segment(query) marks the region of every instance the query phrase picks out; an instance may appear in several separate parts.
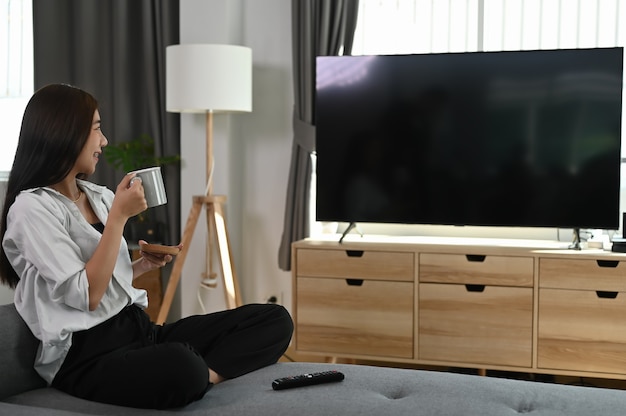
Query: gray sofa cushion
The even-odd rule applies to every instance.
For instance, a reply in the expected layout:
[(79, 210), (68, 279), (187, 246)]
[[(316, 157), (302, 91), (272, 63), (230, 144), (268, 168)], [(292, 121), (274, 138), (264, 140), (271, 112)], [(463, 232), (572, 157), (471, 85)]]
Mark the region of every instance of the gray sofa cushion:
[[(623, 415), (626, 408), (626, 391), (553, 384), (430, 371), (389, 368), (358, 365), (311, 363), (279, 363), (215, 386), (200, 400), (182, 409), (159, 411), (127, 408), (90, 402), (74, 398), (50, 388), (46, 388), (28, 392), (6, 399), (13, 404), (21, 404), (35, 408), (52, 409), (80, 414), (128, 416), (151, 415), (228, 416), (232, 415), (247, 416), (270, 415), (274, 416), (383, 415), (431, 416), (435, 415), (492, 416), (514, 415), (527, 413), (537, 416), (601, 416)], [(341, 382), (280, 391), (271, 390), (271, 382), (275, 378), (322, 370), (335, 369), (345, 372), (346, 378)]]
[[(12, 305), (0, 306), (0, 415), (36, 416), (44, 414), (61, 416), (94, 415), (138, 416), (143, 415), (175, 415), (247, 416), (270, 415), (274, 416), (383, 415), (431, 416), (435, 415), (498, 416), (528, 413), (537, 416), (561, 416), (623, 415), (626, 410), (626, 391), (539, 383), (441, 372), (354, 365), (335, 365), (320, 363), (279, 363), (215, 386), (200, 400), (182, 409), (161, 411), (127, 408), (82, 400), (45, 386), (44, 381), (37, 375), (32, 366), (38, 344)], [(270, 384), (276, 378), (336, 368), (347, 376), (344, 381), (334, 383), (280, 391), (273, 391)]]
[(6, 403), (0, 403), (0, 415), (13, 416), (37, 416), (41, 415), (50, 416), (81, 416), (81, 413), (70, 412), (66, 411), (51, 409), (44, 409), (33, 407), (21, 405), (17, 405)]
[(38, 346), (38, 342), (19, 315), (12, 303), (7, 305), (0, 305), (0, 372), (2, 380), (0, 384), (0, 399), (26, 391), (42, 387), (46, 385), (45, 381), (37, 374), (33, 367), (35, 356)]

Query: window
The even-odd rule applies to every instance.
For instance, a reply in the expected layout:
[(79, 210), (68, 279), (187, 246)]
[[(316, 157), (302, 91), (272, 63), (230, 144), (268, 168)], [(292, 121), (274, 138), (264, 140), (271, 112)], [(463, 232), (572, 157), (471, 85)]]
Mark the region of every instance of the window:
[(0, 64), (0, 123), (3, 127), (0, 148), (0, 172), (8, 172), (11, 168), (16, 147), (24, 108), (33, 92), (33, 73), (32, 0), (0, 0)]
[(382, 54), (483, 51), (572, 48), (624, 46), (626, 38), (626, 8), (622, 0), (397, 0), (393, 1), (371, 0), (361, 0), (353, 50), (353, 54)]

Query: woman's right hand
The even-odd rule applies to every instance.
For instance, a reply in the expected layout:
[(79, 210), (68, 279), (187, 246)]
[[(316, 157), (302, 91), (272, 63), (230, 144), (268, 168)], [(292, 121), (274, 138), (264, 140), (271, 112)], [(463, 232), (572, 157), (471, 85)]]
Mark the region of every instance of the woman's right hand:
[(126, 220), (146, 210), (147, 206), (143, 187), (140, 178), (133, 180), (136, 176), (136, 174), (126, 174), (117, 187), (113, 203), (111, 208), (111, 212), (116, 212)]

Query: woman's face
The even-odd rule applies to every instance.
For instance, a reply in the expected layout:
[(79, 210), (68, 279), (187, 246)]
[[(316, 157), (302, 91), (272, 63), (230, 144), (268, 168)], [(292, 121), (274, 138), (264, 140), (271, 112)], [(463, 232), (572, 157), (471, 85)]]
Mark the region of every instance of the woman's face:
[(75, 168), (79, 173), (83, 173), (87, 175), (91, 175), (95, 172), (96, 166), (102, 153), (102, 148), (108, 144), (108, 141), (101, 130), (101, 123), (98, 110), (94, 111), (90, 134), (75, 164)]

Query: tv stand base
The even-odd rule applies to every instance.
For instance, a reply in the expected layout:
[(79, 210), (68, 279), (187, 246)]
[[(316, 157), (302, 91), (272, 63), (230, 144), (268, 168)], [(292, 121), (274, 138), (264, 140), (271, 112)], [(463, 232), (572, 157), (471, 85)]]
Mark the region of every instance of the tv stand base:
[(342, 244), (344, 239), (348, 233), (354, 229), (358, 232), (361, 237), (363, 237), (363, 233), (359, 228), (356, 223), (357, 222), (351, 222), (346, 229), (342, 234), (339, 240), (339, 243)]
[(575, 228), (573, 231), (573, 239), (572, 244), (567, 248), (571, 249), (576, 250), (581, 250), (580, 228)]

